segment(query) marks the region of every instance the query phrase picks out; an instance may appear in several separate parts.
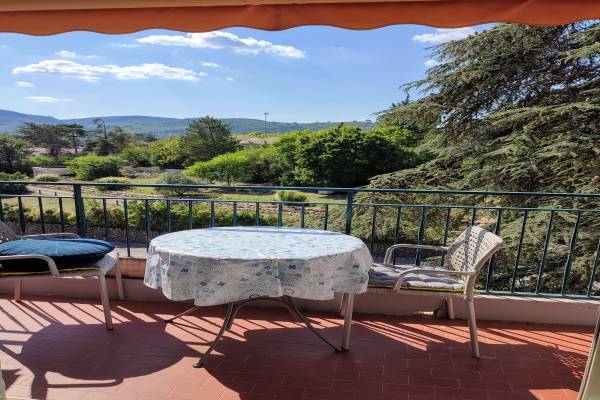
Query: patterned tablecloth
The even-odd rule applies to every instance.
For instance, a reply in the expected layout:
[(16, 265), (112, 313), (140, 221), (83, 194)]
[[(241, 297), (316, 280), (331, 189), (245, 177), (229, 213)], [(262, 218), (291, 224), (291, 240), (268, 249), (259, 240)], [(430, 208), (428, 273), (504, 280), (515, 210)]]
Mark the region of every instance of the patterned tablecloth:
[(190, 230), (166, 234), (152, 240), (149, 248), (144, 283), (151, 288), (162, 288), (164, 295), (172, 300), (179, 301), (193, 299), (195, 304), (201, 306), (223, 304), (261, 296), (276, 297), (287, 295), (298, 298), (321, 300), (333, 299), (334, 293), (361, 293), (366, 290), (369, 270), (372, 260), (370, 253), (362, 241), (351, 236), (328, 231), (285, 228), (241, 227)]

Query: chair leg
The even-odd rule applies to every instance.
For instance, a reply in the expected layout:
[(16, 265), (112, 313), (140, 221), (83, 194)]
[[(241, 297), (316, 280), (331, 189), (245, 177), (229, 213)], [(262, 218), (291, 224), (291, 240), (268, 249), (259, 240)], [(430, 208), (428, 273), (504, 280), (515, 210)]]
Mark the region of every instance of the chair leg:
[(102, 272), (98, 276), (100, 295), (101, 300), (105, 318), (105, 325), (107, 330), (112, 330), (113, 328), (111, 313), (109, 299), (106, 282), (105, 276)]
[(22, 286), (23, 284), (22, 279), (19, 279), (15, 281), (14, 297), (14, 301), (19, 301), (21, 300)]
[(447, 297), (446, 300), (446, 304), (447, 318), (451, 320), (453, 320), (455, 317), (453, 300), (455, 300), (451, 297)]
[(472, 354), (474, 358), (478, 359), (480, 358), (480, 354), (476, 322), (475, 311), (474, 300), (471, 296), (471, 298), (467, 298), (467, 302), (468, 320), (471, 342)]
[(122, 277), (122, 272), (121, 270), (119, 261), (117, 259), (117, 263), (115, 265), (115, 278), (117, 286), (119, 300), (125, 300), (124, 287)]

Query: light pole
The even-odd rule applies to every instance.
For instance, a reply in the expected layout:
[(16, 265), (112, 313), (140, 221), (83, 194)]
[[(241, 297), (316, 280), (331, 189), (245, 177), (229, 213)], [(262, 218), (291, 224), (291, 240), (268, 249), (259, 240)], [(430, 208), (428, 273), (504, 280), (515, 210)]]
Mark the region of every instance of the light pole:
[(270, 113), (266, 112), (264, 114), (264, 132), (266, 135), (267, 131), (267, 117), (269, 114)]

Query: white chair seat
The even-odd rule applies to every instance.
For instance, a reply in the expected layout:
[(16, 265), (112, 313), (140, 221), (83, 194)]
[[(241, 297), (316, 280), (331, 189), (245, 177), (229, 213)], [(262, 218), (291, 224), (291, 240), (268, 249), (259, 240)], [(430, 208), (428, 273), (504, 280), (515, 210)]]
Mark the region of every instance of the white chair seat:
[[(401, 288), (404, 289), (431, 290), (438, 291), (463, 291), (465, 286), (464, 282), (458, 279), (451, 277), (430, 275), (423, 273), (410, 273), (404, 276)], [(393, 288), (400, 273), (411, 269), (420, 267), (413, 265), (398, 265), (388, 266), (380, 264), (374, 264), (369, 272), (369, 287), (386, 288)], [(437, 267), (433, 269), (444, 271), (447, 269)], [(426, 268), (431, 269), (431, 267)]]

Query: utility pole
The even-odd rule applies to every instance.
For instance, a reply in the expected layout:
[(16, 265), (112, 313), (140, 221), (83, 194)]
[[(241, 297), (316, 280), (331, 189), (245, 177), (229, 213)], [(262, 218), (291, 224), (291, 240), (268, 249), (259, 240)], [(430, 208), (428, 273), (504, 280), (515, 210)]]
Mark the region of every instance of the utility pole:
[(266, 135), (267, 131), (267, 117), (269, 114), (270, 113), (266, 112), (264, 114), (264, 132)]

